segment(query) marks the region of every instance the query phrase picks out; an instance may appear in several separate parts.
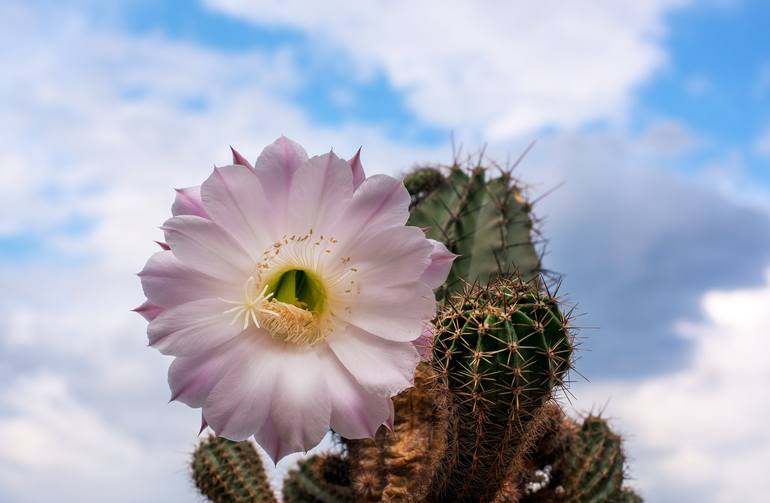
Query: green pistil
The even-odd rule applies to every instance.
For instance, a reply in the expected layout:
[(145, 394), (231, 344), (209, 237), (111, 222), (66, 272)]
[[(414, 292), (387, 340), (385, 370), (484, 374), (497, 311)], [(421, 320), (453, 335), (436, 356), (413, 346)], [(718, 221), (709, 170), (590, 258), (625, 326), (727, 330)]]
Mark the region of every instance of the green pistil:
[(273, 293), (273, 298), (283, 303), (290, 304), (317, 314), (323, 312), (326, 301), (326, 293), (319, 278), (310, 271), (298, 269), (290, 269), (275, 275), (268, 282), (268, 293)]

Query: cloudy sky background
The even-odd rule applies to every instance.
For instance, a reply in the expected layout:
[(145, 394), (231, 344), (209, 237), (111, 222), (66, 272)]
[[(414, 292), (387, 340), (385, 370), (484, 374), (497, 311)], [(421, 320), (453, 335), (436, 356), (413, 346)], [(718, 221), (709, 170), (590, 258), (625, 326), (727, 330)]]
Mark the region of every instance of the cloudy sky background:
[(546, 266), (564, 274), (563, 290), (580, 308), (585, 338), (578, 368), (587, 377), (573, 386), (572, 414), (602, 409), (628, 438), (633, 484), (651, 501), (757, 502), (770, 492), (766, 468), (770, 455), (770, 397), (764, 385), (770, 380), (770, 73), (770, 9), (758, 0), (688, 2), (684, 0), (561, 2), (387, 2), (206, 0), (201, 2), (3, 1), (0, 7), (0, 293), (0, 500), (13, 502), (70, 501), (197, 501), (185, 464), (196, 434), (200, 413), (167, 401), (166, 358), (146, 347), (144, 320), (128, 310), (143, 301), (136, 273), (153, 251), (176, 188), (200, 183), (215, 164), (227, 164), (230, 143), (254, 160), (262, 147), (284, 133), (314, 152), (352, 153), (362, 144), (366, 171), (399, 174), (417, 162), (449, 162), (451, 133), (470, 152), (488, 142), (487, 155), (500, 161), (515, 157), (535, 138), (538, 144), (517, 170), (535, 198), (562, 184), (535, 206), (549, 243)]

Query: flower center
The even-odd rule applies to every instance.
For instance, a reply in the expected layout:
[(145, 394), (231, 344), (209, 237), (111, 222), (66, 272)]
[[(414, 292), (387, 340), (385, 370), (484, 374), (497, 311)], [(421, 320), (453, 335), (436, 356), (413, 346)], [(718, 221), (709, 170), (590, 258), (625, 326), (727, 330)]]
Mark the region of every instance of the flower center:
[(290, 269), (274, 275), (267, 281), (267, 294), (272, 293), (275, 300), (317, 314), (322, 314), (325, 308), (326, 300), (326, 292), (318, 276), (313, 272), (301, 269)]
[(233, 315), (233, 323), (242, 321), (244, 331), (252, 321), (256, 327), (266, 329), (275, 339), (300, 345), (312, 345), (323, 339), (330, 329), (329, 323), (324, 323), (327, 301), (326, 291), (319, 277), (313, 272), (302, 269), (286, 269), (273, 275), (269, 279), (258, 286), (255, 277), (250, 277), (244, 287), (244, 300), (221, 300), (235, 306), (223, 313)]

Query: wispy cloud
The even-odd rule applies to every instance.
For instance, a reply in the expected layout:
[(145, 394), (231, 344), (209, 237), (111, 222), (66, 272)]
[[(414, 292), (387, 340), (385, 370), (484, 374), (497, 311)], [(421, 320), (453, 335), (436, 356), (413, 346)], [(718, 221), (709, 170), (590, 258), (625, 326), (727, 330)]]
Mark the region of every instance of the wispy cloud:
[(289, 26), (306, 32), (315, 43), (342, 51), (353, 58), (356, 74), (382, 68), (394, 86), (404, 92), (410, 106), (423, 119), (467, 132), (481, 132), (485, 140), (500, 138), (549, 126), (574, 127), (589, 121), (622, 119), (631, 102), (633, 90), (666, 60), (661, 45), (665, 29), (663, 16), (684, 1), (620, 2), (609, 4), (560, 2), (530, 3), (497, 3), (486, 8), (463, 2), (391, 2), (386, 10), (365, 2), (352, 7), (346, 2), (327, 2), (317, 8), (299, 0), (277, 3), (234, 0), (206, 0), (207, 5), (263, 25)]

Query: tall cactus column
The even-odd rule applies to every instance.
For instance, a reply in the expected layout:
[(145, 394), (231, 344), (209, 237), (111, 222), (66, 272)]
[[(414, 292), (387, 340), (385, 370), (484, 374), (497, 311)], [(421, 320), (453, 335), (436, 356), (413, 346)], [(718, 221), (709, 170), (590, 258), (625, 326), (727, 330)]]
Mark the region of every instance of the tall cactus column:
[(552, 396), (553, 389), (563, 384), (565, 372), (569, 369), (572, 350), (572, 339), (566, 318), (560, 311), (555, 299), (541, 292), (539, 281), (527, 282), (513, 278), (502, 278), (485, 287), (468, 288), (462, 295), (451, 298), (437, 321), (437, 332), (434, 344), (434, 365), (445, 381), (449, 391), (450, 413), (448, 445), (440, 470), (434, 479), (431, 493), (433, 501), (490, 501), (513, 469), (512, 464), (522, 462), (527, 428), (543, 406)]
[(488, 170), (480, 166), (468, 169), (455, 164), (447, 169), (423, 168), (414, 171), (405, 177), (404, 182), (412, 197), (412, 207), (409, 224), (427, 229), (428, 237), (443, 242), (450, 251), (459, 255), (454, 264), (444, 287), (437, 292), (439, 298), (462, 291), (466, 282), (486, 284), (498, 276), (515, 273), (527, 280), (535, 279), (540, 272), (540, 259), (533, 237), (534, 220), (531, 213), (531, 205), (522, 197), (522, 190), (507, 170), (495, 178), (487, 178)]

